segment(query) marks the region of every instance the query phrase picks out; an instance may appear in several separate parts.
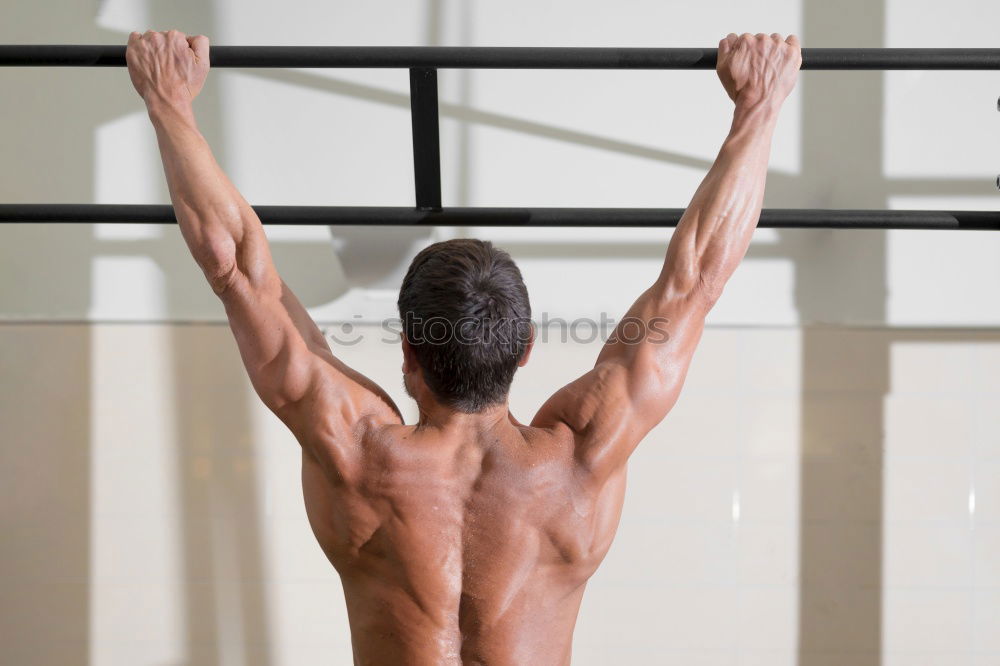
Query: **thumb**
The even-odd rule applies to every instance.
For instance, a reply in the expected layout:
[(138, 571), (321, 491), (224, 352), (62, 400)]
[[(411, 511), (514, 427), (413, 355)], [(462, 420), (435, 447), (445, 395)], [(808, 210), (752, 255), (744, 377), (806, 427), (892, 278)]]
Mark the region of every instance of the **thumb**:
[(733, 45), (737, 38), (736, 33), (731, 33), (719, 42), (718, 57), (719, 63), (732, 52)]
[(199, 35), (195, 36), (187, 37), (188, 44), (195, 54), (196, 60), (200, 63), (209, 64), (209, 38), (203, 35)]

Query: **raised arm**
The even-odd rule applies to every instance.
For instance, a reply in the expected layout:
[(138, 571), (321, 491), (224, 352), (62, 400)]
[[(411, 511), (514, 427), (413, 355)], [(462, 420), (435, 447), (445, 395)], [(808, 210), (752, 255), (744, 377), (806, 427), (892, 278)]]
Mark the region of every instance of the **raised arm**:
[(676, 401), (709, 312), (747, 250), (761, 211), (772, 136), (782, 103), (794, 87), (802, 60), (798, 40), (793, 36), (784, 41), (779, 35), (730, 35), (720, 43), (717, 73), (735, 106), (732, 127), (716, 159), (675, 230), (659, 277), (634, 303), (601, 352), (593, 370), (556, 393), (541, 409), (534, 422), (540, 426), (566, 425), (576, 433), (578, 457), (590, 470), (607, 475), (622, 466), (641, 439), (666, 415)]
[(384, 392), (368, 380), (334, 358), (325, 339), (304, 308), (280, 278), (273, 263), (264, 231), (256, 214), (221, 170), (196, 124), (191, 102), (201, 89), (209, 70), (209, 46), (207, 37), (187, 37), (178, 31), (131, 33), (126, 55), (132, 83), (144, 100), (155, 129), (173, 206), (183, 237), (210, 284), (223, 303), (247, 371), (258, 395), (292, 430), (305, 446), (318, 431), (349, 437), (358, 421), (366, 418), (398, 420), (398, 411)]

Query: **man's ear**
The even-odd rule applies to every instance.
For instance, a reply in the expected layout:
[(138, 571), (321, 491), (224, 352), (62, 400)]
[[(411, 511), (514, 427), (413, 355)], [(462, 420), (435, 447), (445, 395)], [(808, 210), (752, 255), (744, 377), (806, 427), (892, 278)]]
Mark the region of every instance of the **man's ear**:
[(518, 364), (519, 368), (527, 364), (536, 338), (536, 329), (533, 323), (530, 323), (530, 338), (527, 343), (523, 354)]
[(416, 370), (417, 367), (415, 355), (412, 347), (404, 335), (400, 333), (403, 358), (402, 373), (408, 374)]

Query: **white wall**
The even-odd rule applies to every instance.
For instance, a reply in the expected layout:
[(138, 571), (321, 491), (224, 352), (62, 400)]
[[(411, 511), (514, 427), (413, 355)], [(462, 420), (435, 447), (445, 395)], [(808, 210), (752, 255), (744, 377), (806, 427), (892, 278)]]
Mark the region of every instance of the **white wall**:
[[(721, 663), (983, 664), (1000, 662), (1000, 560), (996, 367), (1000, 358), (1000, 236), (990, 232), (762, 231), (716, 310), (681, 405), (638, 455), (620, 537), (588, 593), (577, 634), (576, 662)], [(294, 445), (252, 398), (214, 300), (173, 227), (102, 225), (0, 226), (0, 525), (0, 574), (13, 593), (0, 600), (0, 643), (15, 663), (341, 663), (349, 648), (339, 589), (303, 522)], [(342, 2), (38, 0), (4, 6), (0, 43), (124, 43), (129, 30), (172, 27), (209, 34), (217, 44), (343, 44), (617, 46), (712, 46), (728, 31), (798, 32), (807, 46), (994, 47), (999, 7), (972, 1), (862, 0), (491, 2), (450, 0)], [(684, 206), (728, 129), (728, 101), (710, 72), (442, 71), (441, 80), (443, 185), (446, 206)], [(766, 205), (780, 207), (993, 209), (997, 202), (997, 72), (806, 72), (785, 110), (775, 144)], [(222, 163), (251, 203), (410, 205), (413, 189), (406, 72), (389, 70), (217, 70), (198, 103), (199, 120)], [(424, 243), (461, 234), (497, 239), (523, 266), (537, 318), (617, 317), (657, 272), (669, 230), (616, 230), (269, 228), (282, 275), (322, 323), (371, 324), (394, 314), (395, 291), (410, 256)], [(167, 203), (152, 131), (122, 69), (0, 69), (0, 202)], [(550, 342), (518, 379), (513, 406), (525, 416), (560, 382), (583, 370), (597, 352), (594, 345)], [(365, 344), (343, 351), (350, 361), (398, 393), (397, 348)]]

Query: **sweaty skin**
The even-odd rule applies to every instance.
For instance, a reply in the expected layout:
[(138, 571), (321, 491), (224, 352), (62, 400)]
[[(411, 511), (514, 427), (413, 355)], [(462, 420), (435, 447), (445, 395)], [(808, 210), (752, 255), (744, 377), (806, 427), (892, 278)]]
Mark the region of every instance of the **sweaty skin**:
[(343, 581), (356, 664), (569, 664), (573, 631), (585, 585), (610, 548), (621, 514), (629, 454), (675, 404), (707, 314), (748, 248), (761, 208), (772, 134), (783, 102), (795, 84), (802, 58), (796, 37), (731, 34), (720, 43), (718, 74), (735, 107), (731, 131), (670, 241), (661, 275), (636, 301), (590, 371), (552, 395), (527, 426), (514, 419), (506, 404), (475, 414), (458, 413), (437, 402), (424, 383), (409, 346), (403, 341), (405, 382), (421, 410), (418, 423), (406, 426), (391, 399), (377, 385), (339, 361), (310, 317), (276, 272), (259, 219), (221, 170), (196, 125), (191, 104), (209, 73), (209, 40), (173, 32), (132, 33), (127, 50), (130, 78), (145, 101), (157, 136), (177, 221), (191, 252), (224, 306), (250, 378), (261, 399), (290, 429), (301, 444), (303, 489), (308, 517), (317, 540)]

